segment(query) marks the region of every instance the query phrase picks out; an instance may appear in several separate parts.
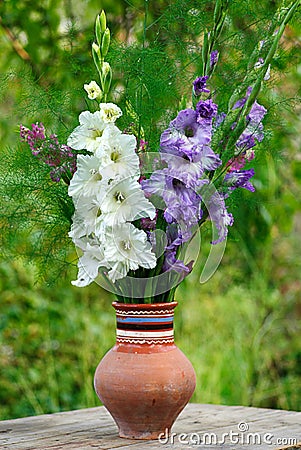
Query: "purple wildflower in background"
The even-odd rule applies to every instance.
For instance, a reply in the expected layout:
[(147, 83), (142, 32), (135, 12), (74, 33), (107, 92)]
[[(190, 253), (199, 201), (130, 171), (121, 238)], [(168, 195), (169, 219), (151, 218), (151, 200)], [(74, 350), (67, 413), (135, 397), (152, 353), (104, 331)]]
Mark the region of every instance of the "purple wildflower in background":
[(140, 139), (139, 148), (138, 147), (138, 152), (146, 152), (148, 148), (148, 142), (143, 140), (144, 139)]
[(255, 155), (255, 152), (252, 150), (247, 151), (249, 152), (243, 152), (245, 153), (238, 156), (233, 160), (231, 160), (228, 164), (228, 168), (229, 172), (235, 171), (239, 171), (240, 170), (245, 166), (247, 162), (249, 162), (254, 159)]
[(226, 186), (231, 190), (233, 190), (237, 188), (244, 188), (252, 192), (255, 192), (255, 188), (249, 180), (253, 177), (255, 172), (253, 168), (248, 170), (234, 171), (227, 173), (224, 179), (224, 185)]
[(20, 136), (22, 140), (28, 144), (33, 155), (52, 168), (50, 175), (52, 181), (59, 182), (62, 178), (65, 180), (70, 179), (76, 170), (76, 155), (71, 148), (66, 145), (62, 145), (60, 144), (56, 135), (52, 134), (47, 138), (45, 134), (45, 129), (42, 123), (31, 124), (32, 129), (31, 130), (21, 124), (20, 127)]
[(23, 141), (27, 142), (34, 156), (37, 156), (40, 151), (39, 149), (43, 142), (46, 138), (45, 133), (45, 129), (43, 125), (43, 124), (36, 123), (31, 125), (32, 129), (31, 130), (21, 124), (20, 127), (20, 136)]
[(209, 77), (207, 76), (203, 76), (195, 79), (193, 83), (193, 87), (194, 95), (197, 97), (201, 95), (203, 93), (210, 93), (210, 90), (206, 87), (206, 83)]

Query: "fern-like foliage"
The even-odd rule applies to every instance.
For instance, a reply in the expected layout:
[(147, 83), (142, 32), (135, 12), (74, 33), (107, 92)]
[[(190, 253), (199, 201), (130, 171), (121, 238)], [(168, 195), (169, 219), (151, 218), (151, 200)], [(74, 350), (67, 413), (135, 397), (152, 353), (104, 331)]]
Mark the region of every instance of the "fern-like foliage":
[(0, 153), (0, 195), (1, 199), (0, 212), (1, 236), (1, 256), (7, 258), (15, 258), (22, 257), (37, 263), (40, 275), (46, 278), (48, 282), (59, 276), (64, 269), (68, 261), (68, 252), (70, 252), (70, 244), (68, 236), (73, 210), (72, 200), (67, 196), (67, 186), (63, 183), (55, 183), (50, 179), (49, 170), (46, 165), (33, 157), (28, 147), (24, 144), (18, 146), (13, 150), (8, 148)]

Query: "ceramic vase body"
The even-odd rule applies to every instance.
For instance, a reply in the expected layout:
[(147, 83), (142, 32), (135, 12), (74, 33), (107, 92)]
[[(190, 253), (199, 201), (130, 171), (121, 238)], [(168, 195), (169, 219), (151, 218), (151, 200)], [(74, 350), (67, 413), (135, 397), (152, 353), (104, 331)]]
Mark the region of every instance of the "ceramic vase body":
[(135, 439), (157, 439), (161, 433), (169, 433), (174, 421), (190, 399), (195, 389), (195, 372), (190, 362), (174, 343), (173, 328), (173, 314), (177, 302), (152, 304), (125, 304), (114, 302), (113, 305), (116, 311), (117, 325), (117, 337), (115, 346), (105, 355), (96, 369), (94, 381), (95, 390), (100, 400), (112, 415), (119, 429), (120, 437)]

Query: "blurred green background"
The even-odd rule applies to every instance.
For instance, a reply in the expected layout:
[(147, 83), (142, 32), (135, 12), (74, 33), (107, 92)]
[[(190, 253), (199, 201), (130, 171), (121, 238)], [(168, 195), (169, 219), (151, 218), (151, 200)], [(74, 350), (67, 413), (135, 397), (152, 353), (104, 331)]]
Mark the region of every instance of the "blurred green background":
[[(208, 251), (209, 229), (204, 228), (199, 260), (193, 272), (179, 287), (176, 297), (179, 303), (175, 322), (176, 342), (193, 363), (197, 374), (197, 387), (192, 402), (234, 404), (301, 410), (301, 341), (300, 337), (301, 301), (301, 218), (300, 87), (301, 83), (300, 44), (300, 13), (287, 28), (272, 67), (272, 75), (259, 99), (269, 111), (264, 122), (266, 137), (260, 147), (256, 161), (256, 193), (240, 192), (231, 207), (236, 221), (230, 232), (225, 254), (218, 271), (207, 283), (199, 285), (199, 277)], [(147, 91), (139, 111), (145, 119), (144, 128), (151, 134), (150, 141), (154, 142), (175, 111), (182, 94), (187, 94), (184, 81), (191, 81), (198, 66), (202, 30), (212, 22), (214, 1), (152, 0), (148, 2), (146, 45), (150, 49), (141, 72), (135, 49), (142, 38), (145, 8), (144, 1), (104, 0), (88, 0), (76, 2), (71, 0), (3, 0), (0, 6), (0, 84), (1, 181), (9, 179), (14, 166), (11, 160), (19, 151), (18, 125), (42, 121), (49, 132), (56, 132), (63, 143), (77, 122), (78, 114), (87, 107), (82, 86), (96, 77), (90, 50), (96, 13), (105, 8), (114, 40), (109, 58), (115, 74), (114, 92), (122, 101), (129, 100), (135, 105), (136, 82)], [(13, 210), (15, 219), (27, 201), (26, 192), (20, 189), (11, 201), (2, 200), (0, 222), (2, 232), (0, 270), (0, 419), (5, 419), (93, 406), (100, 404), (93, 390), (93, 373), (100, 359), (114, 343), (114, 313), (110, 303), (114, 298), (95, 284), (81, 290), (71, 286), (70, 281), (76, 277), (76, 265), (60, 266), (59, 261), (45, 262), (44, 270), (28, 252), (32, 236), (15, 221), (10, 234), (4, 208)], [(227, 103), (228, 93), (239, 83), (252, 47), (262, 37), (262, 31), (281, 2), (264, 0), (259, 3), (244, 1), (232, 2), (225, 30), (219, 45), (221, 70), (214, 78), (219, 104)], [(67, 229), (65, 223), (55, 245), (64, 247), (70, 263), (76, 256), (72, 246), (63, 235)], [(127, 80), (129, 88), (128, 99), (118, 93)], [(60, 267), (60, 276), (49, 277), (54, 266)]]

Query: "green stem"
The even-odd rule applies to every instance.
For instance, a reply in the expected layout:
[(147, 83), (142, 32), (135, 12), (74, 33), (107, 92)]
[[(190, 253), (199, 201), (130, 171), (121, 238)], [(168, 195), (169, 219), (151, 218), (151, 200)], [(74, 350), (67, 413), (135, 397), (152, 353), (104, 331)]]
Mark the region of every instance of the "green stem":
[[(146, 41), (147, 21), (148, 19), (148, 0), (144, 0), (144, 8), (145, 14), (144, 12), (143, 32), (142, 47), (143, 51), (145, 49)], [(143, 92), (143, 86), (142, 79), (140, 79), (140, 85), (138, 103), (138, 111), (141, 111)], [(137, 138), (138, 146), (141, 139), (141, 131), (142, 127), (141, 120), (141, 113), (137, 116), (139, 117), (138, 128), (138, 134)], [(144, 71), (144, 52), (142, 52), (141, 59), (141, 71), (143, 77)]]

